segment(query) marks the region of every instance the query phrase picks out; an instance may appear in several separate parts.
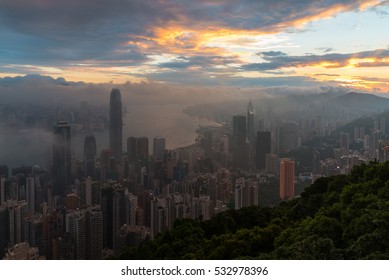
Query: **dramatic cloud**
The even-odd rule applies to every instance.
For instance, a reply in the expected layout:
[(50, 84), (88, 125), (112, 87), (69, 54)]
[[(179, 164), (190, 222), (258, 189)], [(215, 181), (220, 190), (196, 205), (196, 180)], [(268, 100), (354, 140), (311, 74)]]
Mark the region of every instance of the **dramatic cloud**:
[(333, 53), (322, 55), (289, 56), (285, 55), (276, 55), (263, 52), (260, 54), (263, 59), (267, 61), (263, 63), (256, 63), (244, 65), (243, 69), (251, 71), (262, 71), (293, 67), (318, 66), (325, 68), (337, 68), (349, 66), (356, 67), (366, 67), (389, 66), (389, 49), (377, 49), (379, 50), (359, 52), (350, 54)]
[(345, 11), (362, 9), (379, 3), (379, 1), (302, 1), (211, 1), (168, 1), (86, 0), (82, 1), (74, 0), (39, 0), (35, 1), (21, 0), (6, 1), (2, 0), (0, 4), (0, 15), (2, 42), (0, 55), (10, 63), (20, 63), (22, 59), (40, 61), (44, 65), (51, 61), (68, 60), (86, 60), (141, 61), (148, 52), (174, 51), (175, 48), (181, 50), (208, 49), (204, 44), (211, 37), (232, 35), (231, 33), (250, 33), (255, 34), (279, 32), (292, 26), (299, 26), (305, 23), (319, 18), (328, 17)]
[[(229, 0), (201, 1), (183, 0), (82, 0), (11, 0), (0, 0), (0, 60), (0, 77), (39, 73), (74, 81), (99, 82), (146, 82), (155, 78), (159, 81), (171, 82), (175, 77), (182, 83), (209, 85), (229, 85), (233, 82), (239, 85), (272, 79), (296, 80), (304, 76), (309, 81), (313, 78), (305, 73), (295, 73), (288, 79), (285, 71), (268, 72), (283, 68), (311, 66), (322, 59), (331, 64), (323, 67), (343, 67), (350, 59), (345, 55), (334, 53), (333, 49), (340, 49), (329, 44), (311, 46), (312, 56), (302, 56), (301, 49), (305, 48), (295, 37), (302, 33), (309, 33), (314, 37), (317, 29), (311, 28), (311, 24), (346, 14), (371, 13), (377, 15), (372, 10), (384, 12), (388, 1), (372, 0), (334, 0), (312, 1), (307, 0), (255, 1), (249, 0), (237, 1)], [(387, 63), (385, 59), (374, 61), (355, 61), (354, 66), (384, 67)], [(359, 51), (384, 48), (388, 46), (377, 45), (373, 48), (368, 46)], [(248, 72), (264, 71), (267, 75), (253, 76)], [(319, 47), (327, 56), (322, 57), (315, 54)], [(269, 77), (270, 74), (286, 77)]]

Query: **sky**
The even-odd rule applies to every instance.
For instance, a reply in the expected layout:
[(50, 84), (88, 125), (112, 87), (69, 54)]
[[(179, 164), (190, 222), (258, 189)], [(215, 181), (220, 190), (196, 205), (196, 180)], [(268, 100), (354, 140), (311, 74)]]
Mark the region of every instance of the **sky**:
[(35, 74), (89, 83), (157, 83), (174, 84), (195, 87), (234, 87), (263, 88), (280, 86), (293, 87), (308, 87), (322, 85), (360, 90), (382, 94), (389, 94), (389, 1), (371, 0), (364, 1), (358, 0), (283, 0), (279, 1), (227, 0), (208, 1), (204, 0), (81, 0), (0, 0), (0, 78)]

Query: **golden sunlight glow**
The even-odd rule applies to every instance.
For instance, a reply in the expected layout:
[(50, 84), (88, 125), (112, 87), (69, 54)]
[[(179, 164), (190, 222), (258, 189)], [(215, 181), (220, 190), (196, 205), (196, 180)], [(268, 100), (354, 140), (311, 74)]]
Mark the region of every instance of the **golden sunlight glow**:
[(381, 82), (364, 80), (350, 77), (348, 78), (346, 77), (342, 78), (335, 79), (335, 81), (338, 82), (340, 86), (349, 87), (360, 90), (373, 90), (379, 87), (381, 87), (381, 85), (387, 86), (389, 86), (384, 83)]
[[(139, 36), (129, 41), (128, 44), (135, 45), (142, 49), (149, 50), (159, 49), (159, 52), (165, 52), (179, 54), (187, 54), (191, 52), (195, 54), (212, 54), (219, 55), (227, 50), (235, 54), (243, 49), (254, 51), (258, 51), (258, 47), (265, 45), (267, 41), (270, 41), (272, 46), (280, 42), (284, 48), (286, 39), (274, 34), (279, 34), (287, 28), (293, 27), (300, 28), (306, 25), (307, 23), (321, 19), (329, 18), (337, 14), (350, 10), (350, 5), (338, 4), (329, 8), (319, 11), (312, 16), (308, 16), (291, 21), (281, 23), (272, 27), (267, 27), (265, 31), (260, 29), (252, 30), (247, 30), (233, 28), (209, 26), (207, 27), (199, 27), (188, 19), (183, 18), (181, 24), (171, 24), (167, 26), (153, 28), (150, 33), (154, 35), (149, 37), (143, 36)], [(366, 1), (359, 6), (359, 10), (364, 10), (379, 3), (380, 2), (376, 0)], [(296, 47), (293, 44), (289, 47)]]
[(275, 43), (287, 40), (276, 36), (271, 36), (267, 33), (259, 31), (242, 30), (222, 28), (219, 29), (212, 27), (203, 30), (199, 30), (178, 26), (168, 26), (163, 28), (159, 27), (152, 29), (153, 37), (138, 36), (135, 41), (131, 40), (127, 43), (130, 45), (134, 44), (144, 50), (151, 50), (155, 53), (157, 49), (159, 54), (166, 53), (184, 55), (208, 55), (223, 55), (242, 54), (244, 49), (253, 51), (254, 50), (258, 51), (258, 44)]
[[(349, 6), (344, 4), (338, 3), (339, 4), (335, 5), (328, 9), (326, 9), (313, 15), (301, 18), (300, 19), (284, 23), (283, 28), (288, 27), (293, 27), (300, 28), (310, 22), (315, 21), (322, 19), (330, 18), (337, 14), (348, 11), (350, 7)], [(359, 6), (359, 10), (361, 11), (365, 10), (370, 7), (373, 7), (381, 2), (382, 1), (376, 0), (370, 0), (360, 4)]]
[(376, 62), (377, 60), (378, 59), (372, 57), (370, 58), (353, 58), (348, 61), (348, 66), (357, 67), (362, 63), (367, 64)]
[(312, 66), (316, 67), (329, 68), (336, 68), (341, 67), (341, 64), (338, 62), (330, 62), (324, 61), (322, 62), (313, 64)]
[[(238, 77), (256, 78), (263, 77), (279, 77), (300, 76), (311, 78), (320, 81), (328, 81), (337, 82), (343, 85), (365, 87), (383, 86), (383, 83), (354, 78), (357, 73), (347, 72), (358, 69), (358, 76), (362, 76), (366, 68), (375, 69), (379, 66), (389, 66), (389, 57), (383, 58), (372, 57), (364, 58), (355, 57), (337, 61), (331, 60), (327, 61), (296, 59), (296, 61), (286, 62), (283, 68), (281, 62), (279, 68), (271, 71), (243, 71), (241, 65), (255, 63), (266, 63), (265, 59), (257, 53), (266, 50), (284, 50), (288, 48), (302, 48), (291, 40), (292, 36), (284, 31), (291, 27), (298, 28), (305, 26), (309, 22), (332, 17), (340, 13), (354, 10), (355, 4), (345, 4), (341, 3), (325, 9), (315, 7), (318, 11), (308, 11), (306, 17), (290, 16), (294, 20), (281, 22), (275, 25), (261, 29), (245, 29), (229, 27), (225, 24), (211, 23), (201, 27), (196, 20), (182, 16), (176, 21), (169, 21), (166, 25), (152, 26), (142, 35), (129, 35), (127, 42), (122, 43), (117, 50), (113, 50), (124, 57), (127, 51), (126, 46), (134, 47), (146, 56), (147, 60), (136, 66), (121, 66), (113, 67), (117, 61), (91, 61), (85, 60), (70, 64), (66, 67), (57, 68), (44, 66), (20, 65), (10, 65), (9, 72), (0, 74), (1, 77), (14, 75), (15, 69), (21, 69), (28, 73), (36, 72), (55, 77), (64, 77), (70, 81), (102, 82), (113, 81), (118, 83), (130, 81), (146, 81), (149, 74), (162, 73), (175, 70), (161, 67), (162, 63), (169, 62), (186, 61), (187, 58), (198, 56), (206, 56), (211, 66), (203, 71), (210, 71), (209, 76)], [(368, 0), (358, 6), (360, 11), (381, 3), (377, 0)], [(185, 71), (194, 72), (199, 72), (203, 70), (201, 65), (188, 65)], [(368, 73), (368, 78), (374, 78), (374, 74)], [(345, 77), (345, 72), (350, 75)], [(3, 69), (7, 67), (3, 65)]]

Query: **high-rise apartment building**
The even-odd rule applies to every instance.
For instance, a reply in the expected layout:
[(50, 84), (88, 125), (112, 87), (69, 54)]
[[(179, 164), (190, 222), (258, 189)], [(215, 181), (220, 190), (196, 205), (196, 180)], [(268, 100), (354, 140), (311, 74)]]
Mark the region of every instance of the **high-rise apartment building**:
[(5, 177), (0, 177), (0, 205), (1, 207), (6, 200), (6, 193), (5, 189), (6, 179)]
[(95, 170), (96, 160), (97, 150), (95, 137), (93, 135), (89, 135), (85, 137), (84, 144), (84, 171), (85, 177), (89, 177), (94, 178), (95, 176)]
[(233, 126), (232, 143), (233, 165), (236, 168), (248, 168), (248, 162), (249, 158), (248, 157), (249, 153), (248, 144), (246, 140), (246, 117), (241, 115), (233, 116), (232, 124)]
[(298, 148), (298, 142), (299, 144), (298, 137), (298, 126), (297, 124), (292, 122), (287, 122), (289, 123), (283, 123), (277, 126), (276, 129), (276, 153), (278, 154), (290, 151), (291, 150)]
[(341, 132), (340, 135), (340, 149), (341, 149), (348, 153), (349, 149), (350, 141), (350, 137), (349, 133)]
[(127, 140), (127, 153), (129, 161), (132, 162), (146, 158), (149, 154), (149, 139), (146, 137), (138, 137), (140, 138), (134, 137), (129, 137)]
[(137, 156), (142, 159), (147, 157), (149, 154), (149, 139), (146, 137), (141, 137), (137, 138)]
[(128, 137), (127, 140), (127, 152), (128, 160), (131, 162), (135, 162), (135, 161), (137, 157), (137, 138), (135, 137)]
[(43, 218), (42, 214), (37, 213), (35, 214), (30, 216), (25, 219), (25, 225), (26, 239), (31, 246), (39, 248), (39, 250), (41, 253), (44, 251), (43, 232)]
[(280, 160), (280, 198), (284, 200), (290, 199), (290, 198), (294, 197), (294, 191), (295, 169), (295, 163), (292, 159), (284, 158)]
[(166, 146), (165, 138), (160, 136), (158, 136), (153, 139), (153, 151), (154, 157), (155, 157), (161, 160), (164, 160), (164, 158)]
[(254, 139), (255, 136), (254, 133), (254, 111), (253, 106), (251, 100), (248, 104), (247, 109), (247, 136), (250, 142), (251, 141)]
[(27, 203), (28, 209), (28, 213), (32, 215), (35, 213), (35, 178), (33, 177), (27, 177), (26, 182)]
[(4, 256), (4, 250), (8, 245), (9, 228), (8, 217), (8, 210), (6, 206), (2, 205), (0, 205), (0, 258), (1, 260)]
[(43, 253), (47, 259), (58, 259), (59, 257), (56, 246), (56, 241), (61, 240), (63, 237), (64, 227), (63, 212), (58, 210), (48, 211), (44, 211), (43, 222), (43, 233), (44, 249)]
[(87, 213), (87, 221), (86, 226), (88, 236), (87, 247), (87, 253), (86, 258), (92, 260), (97, 260), (102, 258), (103, 240), (103, 216), (99, 206), (90, 207), (86, 209)]
[(25, 221), (27, 210), (27, 203), (24, 201), (7, 200), (4, 204), (5, 210), (5, 215), (6, 219), (6, 223), (5, 227), (8, 228), (8, 233), (6, 237), (9, 245), (13, 246), (18, 243), (24, 242), (26, 240), (25, 235)]
[(53, 195), (62, 197), (65, 195), (65, 191), (66, 187), (70, 185), (72, 177), (71, 174), (71, 132), (70, 125), (65, 121), (59, 121), (55, 127), (54, 126), (53, 137), (52, 166), (53, 188)]
[(107, 247), (113, 249), (113, 192), (114, 190), (112, 186), (107, 184), (102, 187), (101, 192), (101, 207), (103, 215), (103, 247)]
[(154, 237), (159, 233), (168, 230), (168, 223), (169, 225), (168, 217), (169, 219), (168, 212), (168, 207), (167, 203), (166, 198), (161, 197), (159, 198), (155, 197), (151, 202), (151, 236)]
[(110, 98), (110, 102), (109, 125), (109, 141), (110, 149), (112, 150), (114, 158), (116, 163), (120, 163), (122, 158), (122, 126), (123, 128), (122, 119), (122, 111), (121, 94), (119, 89), (115, 88), (111, 90)]
[(246, 179), (241, 177), (236, 180), (235, 185), (235, 209), (239, 209), (244, 207), (257, 206), (259, 205), (259, 196), (258, 194), (259, 190), (258, 181), (250, 179)]
[(101, 259), (103, 246), (103, 222), (102, 213), (99, 206), (73, 211), (69, 211), (66, 216), (66, 230), (71, 236), (72, 240), (74, 240), (74, 258), (83, 260), (84, 259), (96, 260)]
[(255, 158), (256, 168), (260, 169), (264, 169), (266, 166), (266, 154), (271, 153), (271, 133), (269, 132), (263, 131), (259, 131), (257, 132), (256, 145), (256, 154)]

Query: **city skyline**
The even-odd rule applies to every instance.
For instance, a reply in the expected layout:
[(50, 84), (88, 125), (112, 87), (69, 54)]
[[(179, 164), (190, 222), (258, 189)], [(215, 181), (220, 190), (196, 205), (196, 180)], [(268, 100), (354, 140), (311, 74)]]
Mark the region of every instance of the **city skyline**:
[(388, 195), (389, 175), (389, 41), (381, 29), (389, 24), (389, 0), (262, 1), (109, 0), (22, 0), (0, 1), (0, 140), (0, 259), (249, 259), (388, 259)]
[[(127, 137), (127, 149), (113, 145), (122, 141), (122, 109), (120, 89), (113, 88), (109, 97), (110, 106), (106, 108), (109, 144), (97, 155), (97, 141), (91, 134), (86, 135), (84, 142), (84, 158), (78, 161), (73, 155), (72, 130), (76, 133), (85, 128), (90, 134), (95, 127), (93, 114), (85, 113), (95, 111), (83, 102), (79, 110), (67, 114), (65, 109), (56, 117), (69, 116), (72, 122), (60, 121), (52, 128), (52, 161), (48, 170), (35, 165), (7, 169), (7, 165), (0, 164), (0, 227), (6, 228), (0, 234), (0, 244), (4, 250), (4, 259), (98, 259), (115, 258), (127, 255), (124, 250), (129, 246), (138, 251), (140, 242), (152, 242), (168, 231), (174, 231), (176, 220), (189, 219), (203, 221), (213, 221), (230, 210), (261, 211), (261, 207), (275, 207), (282, 201), (294, 203), (305, 196), (302, 192), (309, 190), (319, 178), (340, 175), (352, 176), (356, 168), (365, 168), (368, 161), (385, 162), (389, 145), (387, 130), (388, 110), (373, 109), (377, 112), (342, 125), (338, 120), (356, 110), (352, 106), (347, 113), (342, 107), (330, 105), (324, 107), (325, 115), (307, 114), (306, 110), (300, 109), (305, 118), (284, 120), (285, 112), (262, 111), (250, 100), (247, 107), (247, 116), (240, 114), (228, 117), (218, 126), (201, 127), (195, 132), (199, 135), (194, 143), (171, 150), (166, 148), (165, 137), (154, 136), (152, 153), (147, 149), (150, 143), (147, 137)], [(377, 97), (382, 107), (387, 99), (359, 93), (339, 95), (330, 99), (335, 101), (369, 98), (370, 105), (374, 108)], [(9, 124), (20, 108), (8, 110), (5, 105), (1, 113), (6, 116), (5, 123)], [(29, 126), (30, 120), (23, 124)]]
[(118, 84), (129, 82), (164, 83), (197, 86), (265, 87), (284, 86), (292, 87), (329, 86), (376, 92), (384, 94), (389, 90), (388, 80), (385, 74), (389, 65), (389, 39), (382, 35), (382, 27), (389, 23), (389, 7), (387, 1), (372, 0), (362, 1), (275, 1), (271, 2), (233, 1), (109, 1), (51, 1), (4, 1), (0, 2), (0, 14), (2, 42), (0, 49), (0, 77), (10, 77), (37, 74), (74, 81), (97, 83), (111, 82)]

